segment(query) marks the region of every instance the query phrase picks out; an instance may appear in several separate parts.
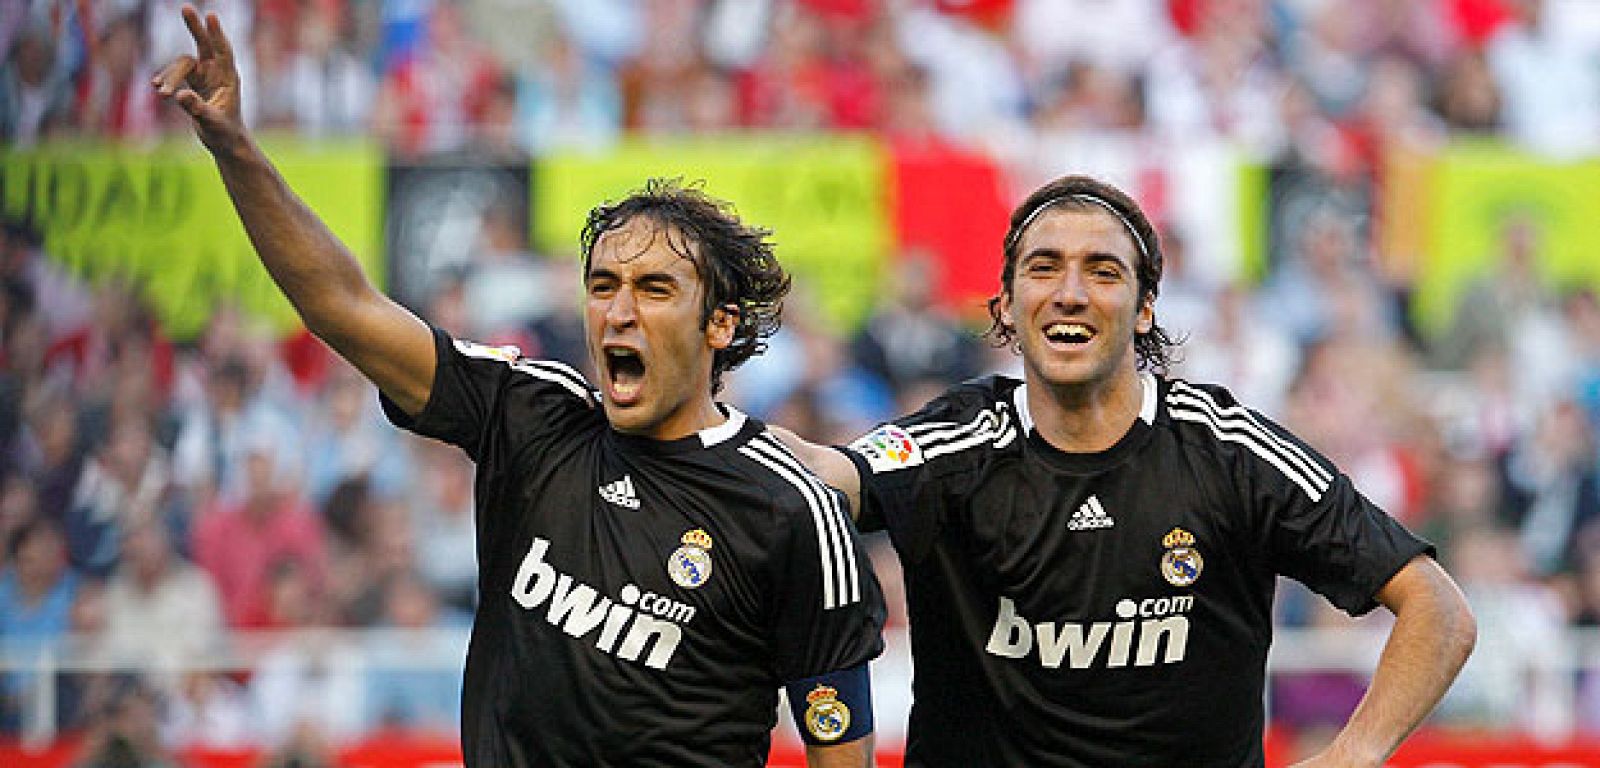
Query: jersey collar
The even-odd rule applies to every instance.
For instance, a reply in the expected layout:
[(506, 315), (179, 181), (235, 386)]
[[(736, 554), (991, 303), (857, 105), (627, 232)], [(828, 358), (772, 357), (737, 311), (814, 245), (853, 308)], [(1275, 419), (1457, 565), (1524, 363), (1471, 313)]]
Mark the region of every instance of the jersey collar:
[[(1140, 372), (1142, 392), (1139, 419), (1149, 425), (1155, 422), (1159, 398), (1159, 387), (1154, 375), (1148, 372)], [(1015, 411), (1025, 433), (1034, 432), (1034, 422), (1028, 404), (1027, 389), (1025, 384), (1020, 384), (1013, 390), (1013, 402)]]
[(718, 406), (727, 413), (728, 417), (723, 423), (700, 430), (697, 435), (703, 447), (709, 448), (724, 442), (738, 434), (745, 424), (747, 419), (746, 415), (734, 407), (719, 402)]

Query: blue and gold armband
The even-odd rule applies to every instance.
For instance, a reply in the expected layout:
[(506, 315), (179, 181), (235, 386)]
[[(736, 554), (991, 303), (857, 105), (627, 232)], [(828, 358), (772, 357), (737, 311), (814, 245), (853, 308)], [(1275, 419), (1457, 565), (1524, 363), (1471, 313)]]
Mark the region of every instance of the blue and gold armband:
[(808, 745), (823, 746), (850, 742), (871, 734), (874, 728), (870, 678), (868, 666), (864, 663), (852, 668), (792, 682), (785, 687), (793, 715), (803, 740)]

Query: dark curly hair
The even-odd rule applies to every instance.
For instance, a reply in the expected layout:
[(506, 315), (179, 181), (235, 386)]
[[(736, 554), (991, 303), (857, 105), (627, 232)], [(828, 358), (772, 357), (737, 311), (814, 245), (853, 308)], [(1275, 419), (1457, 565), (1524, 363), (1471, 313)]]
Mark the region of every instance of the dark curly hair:
[(692, 262), (705, 287), (701, 321), (704, 328), (718, 308), (735, 313), (737, 320), (730, 346), (715, 352), (711, 380), (712, 394), (721, 391), (723, 374), (766, 350), (767, 341), (780, 327), (783, 301), (791, 287), (791, 279), (775, 257), (770, 231), (741, 222), (730, 203), (706, 195), (700, 182), (686, 184), (679, 178), (653, 178), (621, 200), (602, 203), (590, 211), (580, 237), (583, 274), (588, 277), (594, 246), (604, 234), (621, 228), (640, 216), (660, 226), (671, 249)]
[[(1133, 231), (1139, 256), (1135, 269), (1140, 306), (1146, 301), (1153, 302), (1159, 293), (1159, 285), (1163, 270), (1163, 257), (1157, 233), (1137, 203), (1117, 187), (1087, 176), (1071, 175), (1056, 179), (1035, 191), (1011, 213), (1008, 230), (1004, 242), (1004, 258), (1001, 276), (1001, 293), (987, 300), (991, 323), (985, 334), (995, 346), (1009, 346), (1016, 342), (1015, 328), (1002, 320), (1001, 297), (1011, 292), (1023, 234), (1047, 205), (1068, 210), (1105, 212), (1105, 207), (1079, 196), (1095, 197), (1111, 206)], [(1178, 344), (1160, 324), (1153, 323), (1149, 331), (1135, 334), (1133, 343), (1140, 369), (1166, 373), (1172, 361), (1172, 350)]]

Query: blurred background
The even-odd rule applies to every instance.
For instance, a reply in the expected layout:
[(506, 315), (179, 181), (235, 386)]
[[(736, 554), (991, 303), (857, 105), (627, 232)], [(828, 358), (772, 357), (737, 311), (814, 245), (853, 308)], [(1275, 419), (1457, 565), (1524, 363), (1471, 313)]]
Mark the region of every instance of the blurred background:
[[(1434, 543), (1478, 612), (1479, 649), (1441, 707), (1392, 765), (1600, 765), (1600, 302), (1600, 2), (1584, 0), (216, 0), (243, 67), (245, 114), (290, 180), (391, 294), (451, 333), (586, 367), (577, 312), (576, 236), (586, 209), (660, 174), (695, 178), (774, 234), (798, 285), (770, 351), (730, 377), (729, 401), (817, 440), (844, 441), (970, 375), (1019, 369), (1017, 358), (980, 340), (1009, 208), (1034, 187), (1064, 172), (1095, 174), (1133, 193), (1160, 228), (1168, 260), (1156, 317), (1185, 341), (1175, 375), (1222, 383), (1335, 460), (1367, 496)], [(211, 166), (177, 110), (158, 105), (146, 81), (162, 63), (192, 48), (174, 0), (6, 0), (0, 3), (0, 544), (0, 764), (53, 766), (435, 765), (452, 763), (465, 632), (475, 600), (471, 465), (460, 452), (386, 426), (371, 386), (302, 330), (257, 263)], [(1288, 581), (1282, 584), (1268, 703), (1274, 766), (1323, 744), (1360, 698), (1384, 633), (1386, 614), (1353, 621)], [(877, 685), (882, 762), (897, 765), (910, 689), (903, 609), (896, 607)], [(900, 597), (894, 554), (877, 541), (873, 559), (893, 601)], [(799, 759), (790, 729), (779, 727), (774, 765)]]

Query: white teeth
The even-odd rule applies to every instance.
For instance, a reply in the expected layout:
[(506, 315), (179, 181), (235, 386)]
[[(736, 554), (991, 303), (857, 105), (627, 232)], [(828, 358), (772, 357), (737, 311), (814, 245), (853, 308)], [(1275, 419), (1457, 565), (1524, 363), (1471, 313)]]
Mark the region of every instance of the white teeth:
[(1053, 340), (1086, 340), (1092, 338), (1093, 333), (1089, 327), (1080, 323), (1053, 323), (1045, 329), (1045, 335)]

